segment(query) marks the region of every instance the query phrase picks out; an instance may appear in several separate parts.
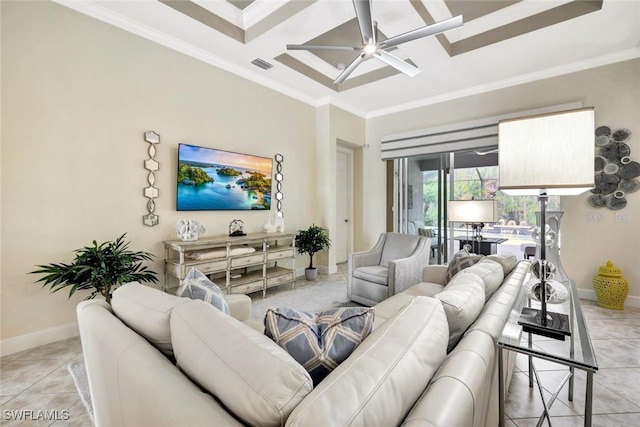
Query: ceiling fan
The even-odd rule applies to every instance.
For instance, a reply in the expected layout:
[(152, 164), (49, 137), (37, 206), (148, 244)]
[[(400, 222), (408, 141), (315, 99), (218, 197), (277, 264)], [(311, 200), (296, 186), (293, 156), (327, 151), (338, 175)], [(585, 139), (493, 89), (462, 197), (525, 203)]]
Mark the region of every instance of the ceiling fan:
[(338, 84), (344, 82), (351, 73), (364, 61), (374, 57), (395, 68), (399, 71), (411, 77), (417, 75), (421, 70), (386, 51), (391, 48), (404, 43), (425, 37), (438, 34), (463, 25), (463, 20), (461, 15), (454, 17), (395, 36), (382, 41), (377, 41), (377, 24), (373, 21), (371, 13), (371, 0), (353, 0), (357, 20), (362, 38), (362, 46), (353, 46), (305, 45), (287, 45), (287, 50), (343, 50), (360, 52), (358, 56), (340, 73), (333, 83)]

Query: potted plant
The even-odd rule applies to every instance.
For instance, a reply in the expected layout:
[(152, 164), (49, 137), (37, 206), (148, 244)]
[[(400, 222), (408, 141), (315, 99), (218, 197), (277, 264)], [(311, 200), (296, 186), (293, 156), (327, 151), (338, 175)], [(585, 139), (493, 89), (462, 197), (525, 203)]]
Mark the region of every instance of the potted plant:
[(330, 247), (331, 243), (326, 231), (326, 230), (314, 224), (306, 230), (300, 230), (296, 236), (295, 241), (297, 252), (301, 254), (306, 253), (309, 255), (310, 261), (309, 265), (305, 270), (305, 279), (311, 281), (316, 280), (317, 276), (317, 270), (313, 265), (313, 258), (314, 254), (326, 248)]
[(29, 273), (32, 274), (43, 274), (46, 275), (36, 282), (43, 282), (43, 287), (49, 286), (52, 293), (69, 287), (69, 298), (79, 289), (94, 289), (86, 299), (92, 299), (99, 295), (103, 296), (109, 304), (113, 290), (125, 283), (133, 281), (157, 283), (158, 279), (155, 272), (142, 265), (143, 261), (151, 261), (154, 256), (150, 253), (142, 251), (135, 252), (128, 250), (129, 243), (125, 241), (126, 232), (114, 241), (108, 241), (98, 245), (95, 239), (92, 245), (74, 251), (76, 255), (73, 263), (54, 263), (46, 265), (38, 265), (39, 269)]

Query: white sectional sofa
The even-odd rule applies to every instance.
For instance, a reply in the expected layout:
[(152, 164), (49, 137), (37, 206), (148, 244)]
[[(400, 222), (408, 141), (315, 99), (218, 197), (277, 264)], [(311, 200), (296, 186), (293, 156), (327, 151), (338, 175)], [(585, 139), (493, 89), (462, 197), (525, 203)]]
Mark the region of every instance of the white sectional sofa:
[[(259, 331), (259, 325), (250, 324), (250, 300), (246, 295), (228, 296), (231, 317), (204, 303), (176, 297), (136, 283), (124, 285), (114, 293), (111, 306), (100, 300), (84, 301), (77, 308), (83, 349), (97, 426), (238, 426), (242, 425), (323, 427), (336, 426), (497, 426), (497, 360), (495, 343), (514, 305), (529, 265), (525, 260), (515, 265), (515, 258), (506, 262), (507, 276), (494, 283), (504, 272), (502, 265), (488, 259), (483, 263), (457, 274), (447, 286), (442, 287), (442, 267), (425, 267), (425, 281), (376, 305), (374, 329), (349, 357), (314, 388), (308, 373), (281, 348)], [(507, 373), (512, 371), (514, 360), (507, 357)], [(485, 285), (497, 288), (489, 295), (485, 295)]]

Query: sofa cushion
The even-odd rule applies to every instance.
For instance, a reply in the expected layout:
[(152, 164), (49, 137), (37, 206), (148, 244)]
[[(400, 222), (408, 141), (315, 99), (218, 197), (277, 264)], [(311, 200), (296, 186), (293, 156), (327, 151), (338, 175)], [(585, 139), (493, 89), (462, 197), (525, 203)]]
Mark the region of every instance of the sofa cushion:
[(282, 426), (293, 410), (313, 388), (312, 380), (306, 370), (285, 351), (270, 339), (230, 316), (225, 315), (210, 305), (198, 300), (192, 300), (176, 308), (171, 317), (171, 333), (177, 364), (192, 380), (213, 395), (245, 424), (264, 426)]
[(485, 298), (487, 301), (501, 285), (504, 279), (504, 273), (501, 265), (497, 262), (488, 260), (488, 261), (480, 263), (480, 262), (464, 270), (459, 274), (464, 275), (474, 275), (480, 277), (484, 283), (485, 293)]
[(482, 310), (485, 302), (485, 289), (483, 281), (477, 276), (470, 274), (458, 274), (452, 279), (443, 292), (436, 294), (435, 297), (441, 301), (446, 315), (449, 327), (449, 339), (447, 352), (450, 352), (457, 344), (464, 333), (476, 319)]
[(373, 327), (374, 331), (377, 328), (390, 318), (392, 318), (399, 311), (411, 303), (415, 296), (402, 292), (385, 299), (379, 303), (375, 305), (375, 318)]
[(448, 338), (448, 326), (442, 306), (436, 299), (424, 297), (415, 297), (392, 317), (372, 332), (354, 352), (313, 390), (295, 409), (287, 421), (287, 426), (395, 426), (400, 424), (445, 358)]
[(493, 254), (489, 255), (483, 257), (479, 262), (494, 261), (499, 263), (502, 267), (505, 278), (515, 267), (518, 261), (515, 255), (511, 253), (504, 252), (504, 253)]
[(265, 335), (272, 339), (283, 348), (299, 363), (308, 371), (315, 385), (319, 383), (333, 370), (348, 357), (359, 344), (368, 336), (372, 329), (374, 318), (374, 309), (357, 307), (339, 308), (332, 309), (316, 314), (298, 311), (291, 308), (281, 307), (267, 309), (265, 317)]
[(476, 264), (482, 257), (482, 255), (473, 254), (468, 252), (465, 250), (460, 250), (452, 257), (447, 267), (444, 284), (446, 286), (453, 277), (458, 273), (466, 268), (470, 267)]
[(230, 314), (229, 306), (221, 289), (201, 272), (195, 268), (191, 268), (187, 274), (181, 285), (176, 292), (176, 296), (186, 297), (192, 299), (198, 299), (210, 304), (226, 314)]
[(353, 277), (361, 279), (366, 281), (375, 283), (383, 285), (387, 285), (388, 279), (388, 269), (386, 266), (378, 265), (372, 266), (365, 266), (357, 268), (353, 271)]
[(487, 409), (491, 395), (490, 389), (494, 364), (495, 345), (489, 336), (481, 333), (477, 333), (470, 336), (468, 334), (442, 364), (423, 394), (402, 424), (403, 427), (426, 426), (484, 426)]
[(421, 282), (406, 289), (403, 293), (410, 295), (417, 296), (427, 296), (432, 297), (439, 293), (443, 291), (444, 286), (436, 283), (426, 282)]
[(137, 282), (130, 282), (116, 289), (112, 295), (111, 306), (115, 315), (130, 328), (146, 339), (166, 356), (173, 357), (173, 352), (170, 328), (170, 319), (173, 308), (190, 301), (186, 298), (180, 298), (141, 284)]
[(415, 250), (422, 237), (417, 235), (413, 235), (401, 233), (387, 233), (382, 252), (380, 264), (385, 267), (388, 267), (389, 262), (395, 260), (405, 258), (411, 255)]

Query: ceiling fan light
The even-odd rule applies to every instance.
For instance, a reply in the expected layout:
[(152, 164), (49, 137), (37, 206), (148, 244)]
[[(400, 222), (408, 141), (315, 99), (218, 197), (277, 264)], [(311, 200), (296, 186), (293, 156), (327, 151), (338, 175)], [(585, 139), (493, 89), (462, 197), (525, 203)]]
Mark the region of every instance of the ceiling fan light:
[(367, 54), (371, 54), (375, 53), (378, 49), (378, 46), (374, 44), (366, 44), (363, 48), (363, 52)]

